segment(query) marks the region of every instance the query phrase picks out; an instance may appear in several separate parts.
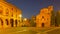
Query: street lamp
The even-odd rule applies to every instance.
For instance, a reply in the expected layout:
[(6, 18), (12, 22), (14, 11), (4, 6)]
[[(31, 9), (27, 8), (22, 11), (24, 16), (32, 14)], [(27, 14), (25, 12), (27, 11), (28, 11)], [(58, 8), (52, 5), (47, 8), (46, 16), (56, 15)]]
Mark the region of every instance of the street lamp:
[(20, 13), (19, 17), (21, 18), (22, 16)]
[(26, 19), (28, 18), (24, 18), (24, 21), (28, 20)]
[(19, 25), (22, 26), (23, 19), (22, 18), (22, 14), (20, 14), (19, 17), (20, 20), (18, 21), (20, 22)]
[(20, 21), (21, 23), (22, 21), (22, 14), (19, 15)]

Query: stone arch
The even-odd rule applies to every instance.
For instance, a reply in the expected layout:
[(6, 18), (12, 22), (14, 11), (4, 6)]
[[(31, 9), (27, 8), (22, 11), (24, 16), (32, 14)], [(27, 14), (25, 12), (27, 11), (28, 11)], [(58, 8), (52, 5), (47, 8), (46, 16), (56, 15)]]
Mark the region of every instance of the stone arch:
[(0, 18), (1, 25), (3, 26), (3, 20)]
[(15, 26), (14, 25), (14, 21), (15, 20), (11, 19), (10, 20), (11, 27)]
[(9, 25), (9, 22), (7, 18), (6, 20), (6, 24)]
[(44, 27), (44, 25), (46, 24), (42, 23), (42, 27)]
[(16, 18), (15, 22), (16, 28), (18, 23)]

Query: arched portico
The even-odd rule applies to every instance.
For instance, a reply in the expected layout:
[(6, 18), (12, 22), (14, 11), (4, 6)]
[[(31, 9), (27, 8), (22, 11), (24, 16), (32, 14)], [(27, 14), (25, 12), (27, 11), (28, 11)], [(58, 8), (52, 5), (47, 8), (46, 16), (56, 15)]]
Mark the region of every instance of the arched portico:
[(11, 19), (10, 20), (11, 27), (15, 26), (14, 25), (14, 21), (15, 20)]
[(3, 21), (0, 17), (0, 27), (4, 26), (3, 25)]

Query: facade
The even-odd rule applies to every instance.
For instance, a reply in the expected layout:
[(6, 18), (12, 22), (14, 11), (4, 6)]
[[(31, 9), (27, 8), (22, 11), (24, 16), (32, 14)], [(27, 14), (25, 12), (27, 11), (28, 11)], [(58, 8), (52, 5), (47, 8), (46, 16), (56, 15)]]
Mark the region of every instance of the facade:
[(25, 18), (23, 20), (24, 27), (25, 26), (29, 27), (30, 26), (30, 22), (29, 19)]
[(21, 17), (18, 16), (21, 15), (21, 10), (9, 3), (8, 3), (4, 0), (0, 0), (0, 28), (3, 27), (15, 27), (19, 26), (20, 20), (21, 22)]
[(49, 6), (48, 8), (44, 8), (40, 10), (40, 12), (36, 17), (36, 25), (37, 23), (36, 27), (50, 27), (51, 21), (51, 11), (53, 11), (53, 6)]

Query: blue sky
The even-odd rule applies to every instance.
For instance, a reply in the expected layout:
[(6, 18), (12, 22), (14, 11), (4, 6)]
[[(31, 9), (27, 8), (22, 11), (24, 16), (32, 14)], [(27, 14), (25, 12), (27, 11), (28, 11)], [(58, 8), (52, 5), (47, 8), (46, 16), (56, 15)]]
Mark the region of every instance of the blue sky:
[(55, 12), (56, 10), (60, 10), (60, 6), (59, 8), (60, 4), (59, 5), (60, 1), (60, 0), (7, 0), (7, 2), (9, 2), (16, 6), (17, 7), (21, 9), (22, 9), (22, 13), (23, 17), (28, 18), (29, 18), (33, 15), (37, 16), (36, 15), (41, 11), (38, 11), (42, 9), (40, 8), (48, 7), (49, 5), (53, 5), (54, 7)]

